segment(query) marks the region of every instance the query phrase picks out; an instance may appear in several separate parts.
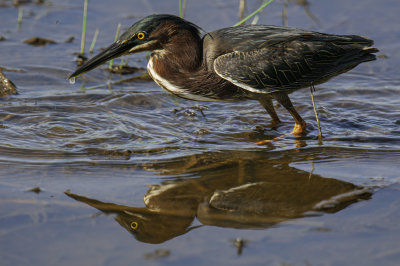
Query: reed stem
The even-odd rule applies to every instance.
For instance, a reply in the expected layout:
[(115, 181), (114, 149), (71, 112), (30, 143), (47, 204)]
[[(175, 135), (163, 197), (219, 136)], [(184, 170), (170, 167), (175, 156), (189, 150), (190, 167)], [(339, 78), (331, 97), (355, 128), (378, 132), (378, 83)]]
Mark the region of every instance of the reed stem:
[[(115, 37), (114, 40), (114, 42), (118, 40), (119, 35), (121, 26), (121, 24), (118, 24)], [(112, 69), (113, 63), (114, 60), (112, 60), (114, 59), (110, 60), (109, 67), (109, 69)]]
[(314, 85), (311, 85), (310, 89), (311, 93), (311, 97), (314, 111), (316, 118), (318, 129), (318, 137), (319, 141), (322, 141), (322, 137), (323, 138), (321, 129), (320, 124), (318, 113), (316, 107), (314, 100), (314, 94), (313, 96), (315, 89)]
[(23, 13), (23, 9), (21, 6), (18, 10), (18, 16), (17, 21), (18, 25), (21, 25), (22, 23)]
[(85, 0), (84, 3), (83, 21), (82, 26), (82, 30), (81, 47), (80, 54), (82, 55), (84, 54), (85, 46), (86, 33), (87, 21), (87, 14), (88, 0)]
[(258, 13), (262, 11), (265, 7), (272, 3), (275, 0), (271, 0), (264, 2), (259, 8), (249, 15), (243, 19), (241, 20), (237, 23), (232, 26), (235, 26), (233, 27), (238, 26), (242, 24), (254, 16)]
[(184, 18), (186, 8), (187, 0), (183, 0), (183, 3), (182, 0), (179, 0), (179, 16), (182, 18)]
[(89, 53), (92, 54), (94, 49), (95, 43), (96, 43), (99, 32), (99, 29), (97, 28), (94, 34), (93, 39), (91, 45), (89, 49)]

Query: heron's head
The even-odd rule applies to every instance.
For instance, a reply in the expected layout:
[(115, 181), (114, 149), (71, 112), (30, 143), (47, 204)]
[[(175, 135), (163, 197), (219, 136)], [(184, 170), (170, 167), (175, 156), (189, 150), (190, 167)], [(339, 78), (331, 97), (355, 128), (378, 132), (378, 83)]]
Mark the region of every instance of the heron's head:
[(161, 51), (173, 45), (178, 49), (183, 42), (175, 41), (181, 32), (183, 37), (188, 33), (199, 36), (199, 30), (197, 26), (177, 16), (164, 14), (160, 14), (158, 15), (151, 15), (146, 17), (132, 25), (129, 29), (120, 36), (119, 39), (104, 50), (90, 59), (77, 69), (69, 78), (73, 78), (91, 70), (112, 59), (123, 55), (136, 53), (144, 51)]

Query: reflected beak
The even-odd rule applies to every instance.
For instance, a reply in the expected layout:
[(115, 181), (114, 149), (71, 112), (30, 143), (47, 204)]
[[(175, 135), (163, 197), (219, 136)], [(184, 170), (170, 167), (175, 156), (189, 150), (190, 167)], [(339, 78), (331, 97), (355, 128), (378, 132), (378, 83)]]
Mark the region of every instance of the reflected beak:
[(129, 52), (135, 44), (118, 41), (116, 42), (115, 42), (103, 51), (90, 59), (87, 61), (81, 66), (73, 73), (69, 76), (69, 79), (76, 77), (95, 68), (111, 59), (121, 56), (124, 54)]

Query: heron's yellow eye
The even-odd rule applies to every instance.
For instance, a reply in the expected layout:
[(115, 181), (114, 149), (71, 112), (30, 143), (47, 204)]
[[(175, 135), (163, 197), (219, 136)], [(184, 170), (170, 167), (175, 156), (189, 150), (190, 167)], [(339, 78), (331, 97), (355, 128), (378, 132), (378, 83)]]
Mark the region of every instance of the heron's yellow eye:
[(131, 222), (131, 226), (130, 224), (131, 228), (131, 229), (136, 230), (138, 227), (138, 223), (136, 222)]
[(145, 38), (145, 33), (144, 32), (140, 32), (138, 33), (137, 34), (137, 38), (141, 40)]

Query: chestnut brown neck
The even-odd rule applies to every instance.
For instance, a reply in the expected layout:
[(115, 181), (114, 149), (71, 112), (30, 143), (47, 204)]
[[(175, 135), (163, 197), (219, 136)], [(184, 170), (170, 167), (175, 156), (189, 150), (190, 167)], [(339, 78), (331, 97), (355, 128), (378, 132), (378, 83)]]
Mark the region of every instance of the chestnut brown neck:
[(168, 36), (161, 44), (160, 50), (155, 50), (152, 55), (155, 69), (161, 76), (165, 77), (179, 73), (192, 72), (198, 70), (202, 64), (202, 41), (200, 37), (197, 33), (186, 30), (177, 29), (172, 25), (167, 32)]
[(224, 99), (229, 100), (238, 100), (244, 98), (243, 91), (228, 81), (217, 75), (214, 71), (207, 69), (207, 65), (203, 56), (203, 42), (198, 33), (184, 29), (175, 30), (173, 25), (163, 34), (168, 34), (168, 37), (164, 36), (160, 43), (160, 47), (154, 50), (149, 65), (149, 72), (158, 84), (165, 89), (181, 97), (194, 100), (208, 101), (212, 101)]

